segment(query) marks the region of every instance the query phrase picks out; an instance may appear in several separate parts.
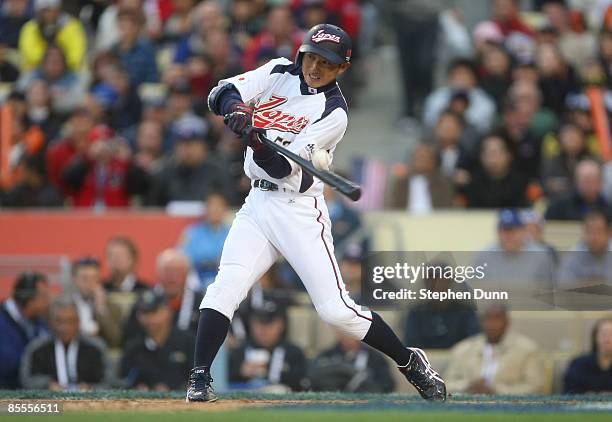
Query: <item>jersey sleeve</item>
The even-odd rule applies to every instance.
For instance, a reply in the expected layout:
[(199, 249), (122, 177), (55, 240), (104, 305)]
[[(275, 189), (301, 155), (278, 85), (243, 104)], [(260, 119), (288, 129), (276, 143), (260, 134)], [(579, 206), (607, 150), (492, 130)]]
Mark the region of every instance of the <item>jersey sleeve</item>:
[(299, 154), (305, 158), (310, 159), (313, 152), (319, 149), (323, 149), (329, 152), (333, 151), (344, 135), (347, 129), (348, 119), (346, 112), (341, 108), (336, 108), (330, 114), (308, 126), (303, 132), (296, 136), (290, 147), (291, 150)]
[(247, 103), (257, 101), (259, 97), (269, 85), (271, 79), (270, 75), (275, 67), (281, 65), (287, 65), (292, 63), (286, 57), (272, 60), (256, 69), (220, 81), (219, 85), (227, 84), (229, 83), (235, 86), (244, 102)]

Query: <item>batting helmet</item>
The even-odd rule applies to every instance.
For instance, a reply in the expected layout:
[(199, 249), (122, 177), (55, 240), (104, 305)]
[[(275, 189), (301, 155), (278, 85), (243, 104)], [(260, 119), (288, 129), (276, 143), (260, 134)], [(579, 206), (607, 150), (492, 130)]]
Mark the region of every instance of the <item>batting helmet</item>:
[(348, 34), (342, 28), (329, 24), (318, 24), (311, 28), (305, 37), (303, 42), (298, 51), (296, 59), (296, 63), (300, 64), (304, 53), (308, 52), (320, 55), (332, 63), (339, 64), (350, 62), (352, 51), (352, 43)]

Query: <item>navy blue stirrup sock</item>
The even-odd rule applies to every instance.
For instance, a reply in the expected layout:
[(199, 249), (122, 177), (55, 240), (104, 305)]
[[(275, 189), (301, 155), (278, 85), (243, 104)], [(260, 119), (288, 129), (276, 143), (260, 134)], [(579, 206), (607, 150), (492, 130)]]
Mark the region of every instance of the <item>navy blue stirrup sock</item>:
[(372, 323), (366, 335), (362, 341), (372, 347), (392, 358), (396, 362), (398, 366), (404, 366), (408, 364), (413, 352), (406, 348), (386, 322), (376, 313), (372, 311)]
[(224, 341), (228, 332), (230, 324), (230, 320), (224, 315), (213, 309), (206, 308), (201, 311), (197, 331), (196, 343), (194, 361), (194, 366), (204, 366), (210, 368), (217, 353)]

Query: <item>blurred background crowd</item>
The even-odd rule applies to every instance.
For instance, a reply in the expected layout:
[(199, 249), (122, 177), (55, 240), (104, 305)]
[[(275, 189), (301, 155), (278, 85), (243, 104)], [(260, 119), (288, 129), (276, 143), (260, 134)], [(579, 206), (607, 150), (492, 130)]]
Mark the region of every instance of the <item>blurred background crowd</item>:
[[(231, 216), (251, 187), (242, 172), (243, 146), (206, 107), (206, 95), (218, 81), (281, 56), (293, 58), (306, 29), (327, 21), (342, 26), (355, 42), (353, 67), (340, 82), (351, 111), (348, 133), (337, 153), (341, 169), (364, 186), (364, 199), (353, 205), (326, 189), (339, 267), (350, 293), (360, 300), (362, 259), (373, 246), (366, 218), (369, 211), (395, 210), (412, 217), (449, 209), (498, 209), (496, 241), (481, 252), (498, 254), (497, 267), (512, 273), (521, 254), (545, 253), (555, 281), (573, 288), (612, 283), (610, 220), (612, 213), (612, 144), (609, 120), (612, 104), (612, 1), (606, 0), (454, 0), (0, 0), (0, 208), (60, 208), (64, 211), (145, 210), (145, 206), (204, 215), (185, 228), (169, 249), (156, 251), (155, 278), (143, 280), (138, 276), (139, 243), (116, 230), (102, 250), (85, 249), (73, 258), (59, 287), (43, 272), (25, 271), (12, 278), (0, 311), (0, 388), (88, 389), (109, 387), (160, 390), (183, 389), (192, 363), (195, 328), (201, 296), (214, 277)], [(434, 301), (395, 314), (395, 323), (411, 346), (445, 350), (444, 374), (451, 390), (488, 394), (573, 393), (612, 391), (612, 318), (599, 315), (577, 331), (591, 340), (578, 358), (575, 348), (560, 368), (560, 380), (553, 386), (549, 354), (541, 340), (510, 329), (515, 313), (497, 304), (480, 311), (455, 301), (442, 305)], [(302, 305), (308, 306), (299, 280), (288, 264), (279, 262), (259, 281), (237, 314), (214, 379), (225, 380), (225, 388), (251, 388), (387, 392), (397, 387), (394, 370), (384, 358), (360, 343), (334, 332), (322, 348), (307, 343)], [(578, 254), (560, 255), (544, 234), (549, 220), (574, 220), (577, 234), (569, 242)], [(392, 90), (398, 103), (372, 103), (372, 92), (386, 92), (388, 79), (376, 61), (387, 62), (390, 47), (398, 78)], [(350, 131), (364, 123), (381, 132), (375, 137)], [(429, 290), (446, 290), (445, 280), (423, 280)], [(401, 143), (390, 148), (385, 139)]]

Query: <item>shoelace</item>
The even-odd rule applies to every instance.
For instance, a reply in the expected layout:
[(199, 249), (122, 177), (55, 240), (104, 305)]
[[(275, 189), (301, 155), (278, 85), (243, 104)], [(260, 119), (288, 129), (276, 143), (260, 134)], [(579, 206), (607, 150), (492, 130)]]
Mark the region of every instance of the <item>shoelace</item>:
[(193, 387), (193, 388), (197, 390), (201, 390), (209, 387), (213, 380), (210, 374), (205, 372), (201, 373), (193, 372), (190, 376), (190, 383)]

